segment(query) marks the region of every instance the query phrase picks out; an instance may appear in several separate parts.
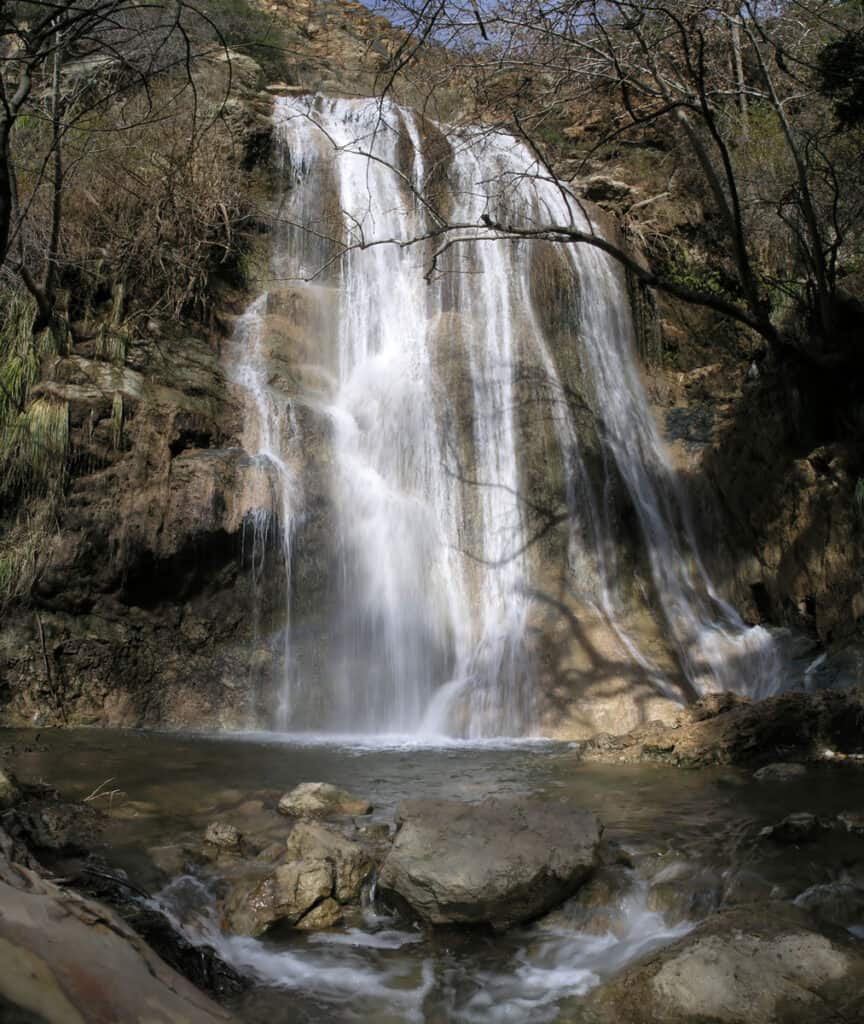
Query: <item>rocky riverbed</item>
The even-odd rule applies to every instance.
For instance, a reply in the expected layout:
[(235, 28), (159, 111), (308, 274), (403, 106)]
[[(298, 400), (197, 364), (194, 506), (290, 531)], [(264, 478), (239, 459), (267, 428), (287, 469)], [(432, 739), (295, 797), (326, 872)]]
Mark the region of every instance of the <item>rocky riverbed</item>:
[[(18, 730), (0, 734), (9, 770), (2, 792), (4, 910), (2, 937), (28, 962), (48, 964), (49, 986), (93, 1021), (87, 990), (93, 942), (120, 944), (113, 988), (144, 1004), (167, 984), (172, 999), (154, 1020), (178, 1020), (183, 1001), (193, 999), (196, 1019), (431, 1022), (566, 1021), (848, 1021), (861, 1019), (864, 961), (864, 808), (860, 804), (862, 765), (851, 757), (689, 771), (661, 765), (591, 764), (580, 745), (541, 743), (423, 746), (260, 735), (221, 738), (76, 730), (42, 733)], [(16, 976), (4, 977), (0, 991), (8, 1005), (35, 1006)], [(62, 933), (34, 923), (37, 904), (50, 916), (68, 905)], [(131, 1011), (106, 1002), (117, 1019), (137, 1019)], [(145, 967), (156, 952), (160, 966), (155, 975)]]

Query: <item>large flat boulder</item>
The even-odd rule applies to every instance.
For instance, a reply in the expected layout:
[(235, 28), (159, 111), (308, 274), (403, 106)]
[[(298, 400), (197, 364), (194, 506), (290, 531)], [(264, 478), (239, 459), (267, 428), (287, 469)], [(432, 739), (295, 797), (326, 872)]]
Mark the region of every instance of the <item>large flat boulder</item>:
[(594, 815), (567, 802), (545, 802), (532, 797), (504, 799), (493, 798), (477, 805), (445, 800), (413, 800), (402, 803), (396, 816), (400, 828), (379, 874), (378, 889), (383, 895), (394, 894), (406, 902), (420, 918), (431, 924), (489, 924), (499, 929), (538, 917), (572, 895), (598, 863), (602, 827)]
[(20, 865), (13, 865), (0, 856), (0, 1016), (2, 1020), (50, 1022), (54, 1024), (114, 1024), (121, 1021), (130, 1024), (224, 1024), (235, 1019), (163, 962), (124, 922), (103, 905), (65, 891)]
[(634, 964), (589, 996), (584, 1019), (591, 1024), (702, 1024), (709, 1021), (725, 1024), (840, 1024), (864, 1020), (864, 944), (841, 930), (818, 924), (806, 913), (785, 903), (767, 902), (714, 914), (683, 938)]

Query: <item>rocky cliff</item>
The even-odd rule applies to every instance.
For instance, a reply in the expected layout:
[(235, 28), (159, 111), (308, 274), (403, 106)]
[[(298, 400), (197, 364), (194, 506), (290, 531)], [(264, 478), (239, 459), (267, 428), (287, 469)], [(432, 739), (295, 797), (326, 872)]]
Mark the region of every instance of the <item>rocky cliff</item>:
[[(68, 404), (70, 433), (69, 481), (63, 500), (36, 534), (32, 515), (6, 516), (3, 550), (33, 547), (31, 595), (7, 604), (0, 633), (0, 714), (3, 722), (239, 727), (267, 720), (273, 695), (265, 684), (277, 653), (272, 633), (285, 604), (282, 582), (255, 574), (254, 524), (275, 513), (274, 482), (269, 471), (243, 448), (243, 399), (226, 366), (233, 320), (256, 289), (254, 274), (242, 284), (227, 279), (215, 287), (209, 325), (149, 324), (131, 335), (122, 360), (107, 361), (86, 344), (46, 362), (34, 394)], [(644, 363), (657, 414), (692, 494), (713, 574), (751, 621), (798, 627), (825, 644), (845, 645), (855, 638), (864, 608), (859, 454), (830, 415), (830, 380), (821, 407), (794, 408), (795, 386), (746, 339), (712, 317), (666, 302), (642, 309)], [(566, 588), (549, 574), (567, 543), (561, 530), (548, 532), (537, 557), (547, 570), (546, 600), (538, 604), (532, 620), (549, 730), (581, 736), (601, 730), (619, 731), (668, 713), (640, 670), (618, 656), (615, 636), (566, 596)], [(372, 91), (401, 36), (359, 4), (263, 4), (288, 27), (290, 82), (269, 83), (251, 59), (235, 54), (236, 90), (229, 107), (245, 168), (266, 167), (271, 95), (315, 88), (360, 94)], [(335, 544), (325, 482), (329, 460), (326, 423), (308, 408), (301, 413), (307, 445), (300, 471), (307, 505), (297, 528), (297, 562), (292, 584), (301, 625), (300, 665), (313, 676), (326, 634)], [(705, 214), (683, 189), (642, 207), (661, 185), (639, 152), (608, 155), (576, 184), (624, 223), (635, 238), (648, 215), (696, 250), (704, 246)], [(271, 297), (271, 343), (288, 376), (303, 374), (304, 352), (319, 337), (296, 293), (286, 287)], [(554, 513), (562, 485), (547, 462), (551, 425), (527, 428), (532, 496)], [(568, 289), (555, 291), (553, 266), (543, 306), (553, 322)], [(559, 351), (568, 389), (579, 396), (578, 363)], [(668, 652), (649, 622), (644, 632), (656, 661), (668, 665)], [(525, 418), (536, 405), (530, 366), (523, 368)], [(458, 394), (459, 366), (441, 368)], [(857, 672), (856, 655), (848, 653), (845, 668)]]

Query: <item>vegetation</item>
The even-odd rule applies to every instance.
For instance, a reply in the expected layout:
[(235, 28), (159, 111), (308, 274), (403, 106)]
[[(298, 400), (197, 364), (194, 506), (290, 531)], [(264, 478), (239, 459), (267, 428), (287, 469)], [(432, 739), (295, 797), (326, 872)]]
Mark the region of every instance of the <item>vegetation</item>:
[(649, 148), (670, 166), (667, 177), (697, 194), (712, 231), (711, 266), (695, 277), (659, 245), (647, 267), (621, 248), (573, 223), (542, 223), (528, 231), (501, 222), (491, 225), (502, 233), (601, 246), (621, 261), (644, 286), (723, 314), (759, 335), (779, 360), (793, 358), (827, 371), (860, 365), (864, 307), (853, 295), (862, 252), (862, 150), (860, 49), (864, 48), (864, 8), (860, 3), (814, 0), (731, 3), (727, 0), (562, 0), (517, 0), (503, 4), (450, 3), (438, 6), (395, 0), (399, 20), (412, 25), (414, 37), (436, 41), (447, 49), (448, 77), (457, 69), (474, 101), (469, 117), (521, 134), (537, 155), (539, 173), (550, 173), (564, 133), (572, 140), (566, 152), (585, 168), (631, 144)]
[[(66, 482), (69, 420), (65, 404), (35, 390), (49, 360), (83, 349), (96, 358), (123, 364), (130, 340), (154, 318), (207, 320), (215, 281), (238, 278), (253, 230), (254, 208), (232, 94), (255, 87), (228, 47), (269, 60), (283, 59), (271, 19), (245, 0), (203, 5), (184, 0), (78, 0), (60, 3), (37, 0), (0, 5), (0, 501), (11, 503), (28, 494), (60, 495)], [(122, 398), (115, 396), (113, 417), (118, 444), (123, 424)]]

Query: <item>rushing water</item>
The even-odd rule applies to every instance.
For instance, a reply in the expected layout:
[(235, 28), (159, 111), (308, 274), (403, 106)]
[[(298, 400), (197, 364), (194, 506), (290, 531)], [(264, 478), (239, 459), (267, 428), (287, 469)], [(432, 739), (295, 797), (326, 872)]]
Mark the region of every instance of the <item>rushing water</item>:
[[(609, 621), (626, 653), (667, 696), (687, 692), (649, 659), (626, 626), (625, 593), (633, 597), (610, 493), (620, 492), (635, 511), (652, 592), (648, 601), (691, 693), (733, 688), (761, 698), (778, 689), (781, 676), (774, 644), (763, 628), (748, 628), (717, 595), (700, 561), (690, 515), (652, 418), (635, 360), (629, 299), (621, 274), (609, 256), (590, 245), (559, 246), (498, 238), (489, 221), (532, 230), (555, 224), (597, 231), (564, 185), (548, 178), (524, 145), (504, 134), (445, 130), (390, 102), (309, 97), (276, 100), (275, 123), (282, 186), (270, 292), (255, 302), (238, 324), (238, 378), (251, 394), (248, 444), (274, 467), (281, 491), (276, 504), (289, 597), (277, 727), (363, 732), (500, 736), (530, 734), (537, 720), (536, 689), (527, 637), (533, 589), (543, 562), (531, 542), (536, 501), (530, 483), (547, 462), (562, 477), (557, 500), (569, 513), (568, 589)], [(303, 513), (303, 499), (287, 444), (303, 449), (302, 428), (286, 417), (296, 402), (314, 405), (330, 422), (331, 480), (338, 560), (326, 666), (309, 707), (303, 701), (289, 645), (293, 524)], [(315, 385), (282, 395), (262, 340), (281, 297), (299, 289), (333, 315), (329, 329), (314, 328)], [(538, 454), (529, 433), (549, 429), (556, 451)], [(445, 208), (455, 233), (418, 242), (441, 224), (436, 209)], [(579, 368), (582, 394), (573, 396), (565, 363)], [(533, 427), (523, 408), (530, 390), (538, 424)], [(590, 410), (591, 423), (578, 417), (573, 403)]]
[[(801, 782), (765, 785), (732, 768), (689, 772), (669, 768), (585, 765), (568, 745), (539, 742), (453, 742), (437, 747), (406, 739), (287, 738), (278, 734), (216, 737), (61, 729), (36, 736), (33, 730), (2, 730), (0, 748), (11, 748), (10, 766), (25, 781), (48, 780), (59, 785), (63, 796), (81, 799), (101, 788), (91, 803), (109, 814), (103, 856), (151, 893), (195, 941), (210, 941), (233, 964), (254, 978), (254, 988), (231, 1007), (248, 1024), (302, 1020), (310, 1024), (419, 1024), (577, 1021), (585, 994), (643, 951), (675, 939), (720, 903), (772, 896), (807, 903), (816, 890), (843, 883), (853, 895), (849, 907), (862, 907), (860, 855), (843, 846), (839, 834), (810, 845), (806, 855), (758, 839), (761, 828), (794, 811), (812, 809), (827, 817), (856, 806), (861, 769), (853, 764), (816, 767)], [(220, 865), (168, 880), (153, 868), (147, 850), (178, 842), (200, 850), (205, 827), (214, 819), (235, 824), (257, 847), (284, 840), (291, 823), (274, 811), (280, 793), (311, 778), (346, 786), (374, 802), (373, 820), (392, 823), (396, 804), (403, 798), (443, 796), (478, 802), (490, 792), (547, 799), (563, 795), (596, 813), (606, 826), (605, 835), (631, 853), (633, 868), (619, 870), (620, 885), (601, 898), (573, 901), (534, 925), (495, 935), (474, 929), (426, 931), (381, 915), (369, 901), (360, 921), (313, 935), (288, 929), (259, 940), (222, 935), (217, 924), (217, 902), (224, 890)], [(852, 930), (864, 928), (864, 918), (853, 913), (844, 924)]]

